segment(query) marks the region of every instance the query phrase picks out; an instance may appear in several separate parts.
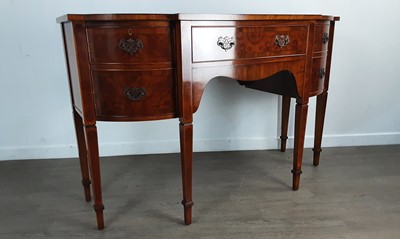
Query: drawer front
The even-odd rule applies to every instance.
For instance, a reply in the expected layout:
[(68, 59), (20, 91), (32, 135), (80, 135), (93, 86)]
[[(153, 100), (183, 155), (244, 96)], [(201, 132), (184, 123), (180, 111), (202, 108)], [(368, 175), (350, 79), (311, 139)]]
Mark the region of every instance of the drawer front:
[(308, 33), (308, 26), (300, 25), (302, 26), (273, 26), (229, 27), (192, 27), (192, 40), (193, 44), (192, 48), (193, 58), (193, 62), (216, 61), (258, 58), (296, 55), (305, 54), (306, 52)]
[(314, 96), (319, 94), (323, 92), (325, 79), (326, 71), (326, 56), (323, 56), (319, 57), (313, 58), (312, 75), (310, 92), (310, 96)]
[(138, 71), (93, 71), (93, 81), (96, 116), (98, 120), (122, 120), (126, 119), (133, 120), (146, 120), (168, 118), (176, 117), (176, 85), (173, 79), (173, 70), (164, 70)]
[(115, 26), (109, 26), (105, 27), (88, 27), (87, 31), (90, 59), (91, 63), (150, 63), (171, 62), (172, 51), (171, 48), (172, 43), (171, 28), (166, 26), (156, 26), (152, 27), (148, 26), (125, 26), (121, 27)]
[(317, 25), (316, 28), (314, 42), (314, 52), (328, 51), (329, 35), (329, 24), (325, 24), (323, 25)]

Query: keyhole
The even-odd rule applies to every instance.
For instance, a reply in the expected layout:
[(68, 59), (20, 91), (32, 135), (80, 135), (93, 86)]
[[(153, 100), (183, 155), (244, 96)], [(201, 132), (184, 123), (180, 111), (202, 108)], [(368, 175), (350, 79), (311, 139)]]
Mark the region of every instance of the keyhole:
[(132, 35), (132, 29), (128, 29), (128, 34), (131, 35)]

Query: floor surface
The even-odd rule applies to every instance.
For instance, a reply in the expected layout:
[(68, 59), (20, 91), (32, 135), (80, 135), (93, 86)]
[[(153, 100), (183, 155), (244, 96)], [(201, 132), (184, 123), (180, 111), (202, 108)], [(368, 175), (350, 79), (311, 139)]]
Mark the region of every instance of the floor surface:
[(183, 216), (179, 154), (127, 156), (101, 158), (103, 192), (106, 228), (101, 232), (96, 229), (95, 214), (90, 203), (85, 202), (80, 176), (78, 159), (65, 159), (0, 161), (0, 239), (35, 238), (106, 238), (110, 239), (121, 238), (160, 238), (175, 239), (179, 238), (202, 239), (292, 238), (323, 239), (332, 238), (389, 239), (400, 238), (400, 145), (385, 146), (328, 148), (323, 150), (319, 167), (312, 167), (312, 149), (305, 149), (300, 190), (295, 192), (290, 189), (291, 180), (292, 150), (282, 153), (277, 150), (198, 153), (194, 154), (193, 191), (193, 224), (187, 227), (183, 223)]

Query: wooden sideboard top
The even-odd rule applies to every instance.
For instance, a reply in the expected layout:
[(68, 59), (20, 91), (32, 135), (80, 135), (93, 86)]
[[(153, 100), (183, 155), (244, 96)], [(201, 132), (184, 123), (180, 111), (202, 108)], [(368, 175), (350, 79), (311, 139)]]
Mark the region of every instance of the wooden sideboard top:
[(176, 20), (205, 21), (229, 21), (252, 20), (298, 20), (315, 20), (338, 21), (341, 19), (337, 16), (322, 15), (314, 14), (316, 15), (298, 14), (184, 14), (181, 13), (177, 14), (135, 14), (68, 14), (58, 17), (57, 20), (58, 23), (72, 21), (106, 21), (143, 20)]

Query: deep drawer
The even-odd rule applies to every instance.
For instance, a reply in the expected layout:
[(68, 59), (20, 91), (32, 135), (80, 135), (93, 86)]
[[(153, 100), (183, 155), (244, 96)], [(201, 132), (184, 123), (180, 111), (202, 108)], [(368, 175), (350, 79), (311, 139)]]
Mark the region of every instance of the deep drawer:
[(127, 120), (146, 120), (168, 118), (176, 117), (176, 85), (173, 76), (173, 70), (167, 70), (138, 71), (93, 71), (93, 81), (96, 116), (98, 120)]
[(150, 63), (171, 62), (172, 50), (171, 51), (172, 45), (171, 28), (168, 26), (127, 26), (122, 26), (88, 27), (87, 32), (90, 59), (91, 63)]
[(311, 77), (312, 75), (310, 91), (310, 96), (314, 96), (319, 94), (323, 92), (325, 79), (326, 73), (326, 56), (327, 55), (319, 57), (313, 58), (312, 72)]
[(255, 26), (233, 27), (193, 27), (192, 32), (193, 46), (192, 44), (193, 62), (216, 61), (245, 59), (267, 57), (297, 55), (306, 53), (308, 33), (308, 26), (302, 25), (300, 26)]

